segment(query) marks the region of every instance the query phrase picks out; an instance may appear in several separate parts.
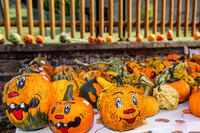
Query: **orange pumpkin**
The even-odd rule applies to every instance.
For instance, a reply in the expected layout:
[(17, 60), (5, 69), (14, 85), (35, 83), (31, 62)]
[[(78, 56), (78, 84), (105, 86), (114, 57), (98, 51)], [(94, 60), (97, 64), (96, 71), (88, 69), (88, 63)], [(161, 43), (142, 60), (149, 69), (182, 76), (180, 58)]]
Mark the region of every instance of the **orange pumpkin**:
[(179, 95), (179, 102), (183, 102), (187, 100), (189, 98), (190, 92), (190, 87), (184, 80), (180, 79), (171, 79), (167, 81), (165, 81), (167, 82), (163, 84), (168, 85), (169, 85), (173, 87), (175, 89), (176, 89)]
[(92, 125), (94, 117), (94, 114), (93, 109), (89, 102), (83, 98), (75, 97), (74, 99), (73, 94), (73, 90), (70, 84), (67, 86), (67, 90), (65, 93), (65, 97), (61, 100), (57, 101), (56, 104), (52, 104), (52, 107), (51, 105), (48, 117), (49, 115), (49, 122), (52, 129), (57, 133), (84, 133), (88, 131)]
[(94, 43), (95, 41), (95, 37), (93, 36), (89, 36), (88, 39), (89, 44), (90, 43)]
[(162, 34), (158, 34), (160, 35), (156, 35), (156, 37), (157, 41), (161, 41), (165, 40), (165, 36)]
[(44, 38), (42, 36), (38, 35), (38, 37), (37, 35), (35, 39), (36, 43), (43, 43), (44, 42)]
[(151, 34), (148, 36), (148, 40), (151, 41), (155, 41), (156, 39), (156, 35), (155, 34)]
[(4, 44), (6, 40), (4, 35), (2, 34), (0, 34), (0, 44)]
[(137, 35), (136, 40), (138, 42), (142, 42), (144, 40), (142, 35)]
[(170, 29), (168, 30), (166, 35), (168, 40), (173, 40), (173, 31)]
[[(179, 56), (176, 54), (171, 54), (167, 55), (167, 57), (165, 59), (165, 61), (172, 61), (176, 62), (178, 59), (179, 61)], [(178, 63), (179, 62), (177, 62), (177, 63)]]
[(200, 40), (200, 32), (195, 32), (193, 36), (195, 40)]
[(198, 117), (200, 117), (200, 109), (199, 105), (200, 97), (200, 92), (194, 92), (196, 93), (192, 93), (189, 99), (189, 108), (192, 114)]
[(33, 36), (28, 34), (29, 35), (24, 35), (23, 40), (24, 43), (27, 44), (32, 44), (34, 40)]
[(107, 36), (106, 38), (106, 42), (113, 42), (113, 37), (111, 36)]
[(100, 36), (96, 38), (95, 41), (95, 42), (100, 43), (102, 43), (104, 41), (102, 37), (100, 37)]

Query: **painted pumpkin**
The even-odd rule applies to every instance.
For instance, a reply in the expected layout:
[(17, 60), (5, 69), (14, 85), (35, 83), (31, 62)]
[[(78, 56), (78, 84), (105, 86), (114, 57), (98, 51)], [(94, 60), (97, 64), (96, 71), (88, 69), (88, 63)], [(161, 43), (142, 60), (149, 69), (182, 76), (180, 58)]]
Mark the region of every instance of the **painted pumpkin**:
[(200, 92), (194, 92), (196, 93), (192, 93), (189, 99), (189, 108), (192, 114), (198, 117), (200, 117), (200, 110), (199, 106), (200, 96)]
[(113, 42), (113, 37), (111, 36), (107, 36), (106, 38), (106, 42)]
[(102, 118), (104, 124), (108, 127), (114, 130), (122, 131), (129, 130), (135, 128), (141, 124), (145, 118), (144, 111), (145, 111), (143, 101), (143, 96), (142, 96), (134, 91), (134, 89), (128, 87), (124, 87), (123, 83), (117, 83), (119, 84), (113, 86), (105, 91), (102, 92), (101, 101), (99, 107), (99, 111)]
[(194, 39), (196, 40), (200, 40), (200, 32), (195, 32), (193, 36)]
[(88, 39), (89, 44), (90, 43), (94, 43), (95, 41), (95, 37), (93, 36), (89, 36)]
[(148, 117), (150, 117), (158, 113), (159, 111), (159, 104), (157, 100), (153, 97), (151, 96), (146, 96), (148, 97), (144, 97), (145, 112), (145, 116)]
[(19, 44), (21, 41), (21, 36), (19, 34), (15, 33), (11, 33), (9, 41), (13, 44)]
[(151, 34), (147, 37), (148, 39), (148, 41), (156, 41), (156, 35), (155, 34)]
[(176, 109), (178, 107), (179, 99), (179, 95), (177, 91), (171, 86), (167, 85), (161, 85), (153, 89), (153, 98), (154, 96), (159, 103), (159, 105), (161, 109), (165, 109), (169, 110)]
[(168, 40), (173, 40), (173, 31), (170, 29), (168, 30), (166, 35)]
[(100, 37), (100, 36), (96, 38), (95, 41), (95, 42), (100, 43), (102, 43), (104, 41), (102, 37)]
[(0, 34), (0, 44), (4, 44), (6, 40), (4, 35), (2, 34)]
[(34, 40), (33, 36), (28, 34), (29, 35), (24, 35), (23, 40), (24, 43), (27, 44), (32, 44)]
[(68, 85), (67, 90), (64, 94), (65, 94), (65, 96), (63, 100), (60, 100), (58, 101), (50, 107), (49, 114), (49, 119), (50, 127), (57, 133), (84, 133), (88, 131), (92, 125), (94, 117), (94, 114), (93, 109), (89, 102), (83, 98), (78, 97), (78, 98), (75, 97), (74, 99), (72, 90), (71, 85)]
[(136, 38), (137, 43), (138, 42), (142, 42), (144, 40), (142, 35), (138, 35)]
[(4, 86), (3, 97), (3, 101), (5, 109), (6, 114), (10, 121), (15, 127), (20, 128), (24, 130), (33, 130), (42, 128), (47, 126), (48, 122), (48, 111), (49, 107), (56, 99), (55, 92), (54, 92), (52, 84), (41, 75), (37, 74), (33, 73), (35, 74), (24, 74), (13, 78)]
[(163, 84), (168, 85), (169, 85), (173, 87), (175, 89), (176, 89), (179, 95), (179, 102), (184, 102), (189, 98), (190, 92), (190, 87), (184, 80), (180, 79), (174, 79), (176, 78), (172, 79), (171, 79), (167, 81)]
[(44, 38), (42, 36), (38, 35), (37, 37), (36, 35), (35, 42), (38, 43), (43, 43), (44, 42)]
[(160, 35), (156, 35), (156, 39), (157, 41), (161, 41), (165, 40), (165, 36), (162, 34), (158, 34)]

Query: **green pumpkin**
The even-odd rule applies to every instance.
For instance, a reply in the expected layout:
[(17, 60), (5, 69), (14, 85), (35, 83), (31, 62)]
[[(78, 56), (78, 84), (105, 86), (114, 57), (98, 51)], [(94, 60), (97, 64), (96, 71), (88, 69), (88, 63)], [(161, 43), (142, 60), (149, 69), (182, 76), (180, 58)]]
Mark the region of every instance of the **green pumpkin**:
[(12, 33), (10, 36), (10, 37), (9, 41), (14, 44), (19, 44), (21, 42), (21, 38), (19, 34), (15, 33)]
[(68, 40), (68, 36), (66, 32), (62, 32), (60, 35), (59, 39), (61, 43), (69, 43), (71, 41)]

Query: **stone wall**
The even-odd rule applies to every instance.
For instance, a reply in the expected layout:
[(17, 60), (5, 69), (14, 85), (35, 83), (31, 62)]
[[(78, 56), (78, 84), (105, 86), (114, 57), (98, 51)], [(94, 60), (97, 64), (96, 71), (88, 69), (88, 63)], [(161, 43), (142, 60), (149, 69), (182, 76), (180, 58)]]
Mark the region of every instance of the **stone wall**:
[[(173, 54), (184, 55), (184, 46), (187, 46), (191, 48), (200, 48), (200, 41), (167, 41), (165, 42), (143, 42), (139, 43), (135, 42), (123, 42), (107, 44), (106, 43), (98, 44), (51, 44), (29, 45), (4, 45), (0, 46), (0, 87), (2, 87), (4, 83), (10, 80), (13, 76), (18, 75), (19, 70), (23, 65), (28, 63), (34, 58), (41, 54), (42, 56), (46, 56), (50, 63), (55, 67), (64, 64), (73, 66), (75, 69), (79, 67), (74, 63), (75, 58), (87, 63), (106, 59), (110, 57), (116, 57), (120, 58), (124, 61), (129, 60), (144, 60), (149, 57), (156, 56), (164, 57), (169, 54)], [(0, 130), (10, 129), (15, 128), (9, 122), (4, 113), (3, 108), (1, 103), (0, 108)]]

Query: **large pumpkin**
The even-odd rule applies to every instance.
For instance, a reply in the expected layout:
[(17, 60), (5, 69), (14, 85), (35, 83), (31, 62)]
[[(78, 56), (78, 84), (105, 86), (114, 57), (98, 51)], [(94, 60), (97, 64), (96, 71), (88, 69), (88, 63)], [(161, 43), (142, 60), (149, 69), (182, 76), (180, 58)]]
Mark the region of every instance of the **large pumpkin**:
[(77, 97), (74, 98), (73, 96), (73, 92), (72, 85), (69, 84), (67, 87), (66, 93), (64, 93), (65, 95), (63, 99), (58, 101), (50, 107), (49, 116), (49, 122), (52, 129), (57, 133), (84, 133), (88, 131), (93, 123), (94, 115), (93, 109), (89, 102), (83, 98)]
[(22, 74), (24, 75), (17, 76), (13, 78), (4, 86), (3, 97), (3, 101), (5, 109), (6, 114), (12, 124), (16, 126), (18, 128), (20, 128), (24, 130), (33, 130), (41, 128), (47, 126), (48, 122), (48, 111), (49, 107), (56, 99), (55, 93), (53, 89), (53, 87), (49, 81), (45, 79), (42, 75), (38, 74)]
[(102, 91), (101, 101), (99, 107), (99, 111), (102, 118), (104, 124), (110, 128), (114, 130), (123, 131), (135, 128), (141, 124), (145, 118), (144, 111), (143, 98), (144, 97), (134, 91), (134, 89), (124, 86), (123, 83), (119, 83), (116, 85), (114, 85), (110, 88), (103, 92)]
[(200, 92), (195, 92), (194, 94), (193, 92), (189, 99), (189, 108), (192, 114), (198, 117), (200, 117), (200, 109), (199, 105), (200, 97)]

